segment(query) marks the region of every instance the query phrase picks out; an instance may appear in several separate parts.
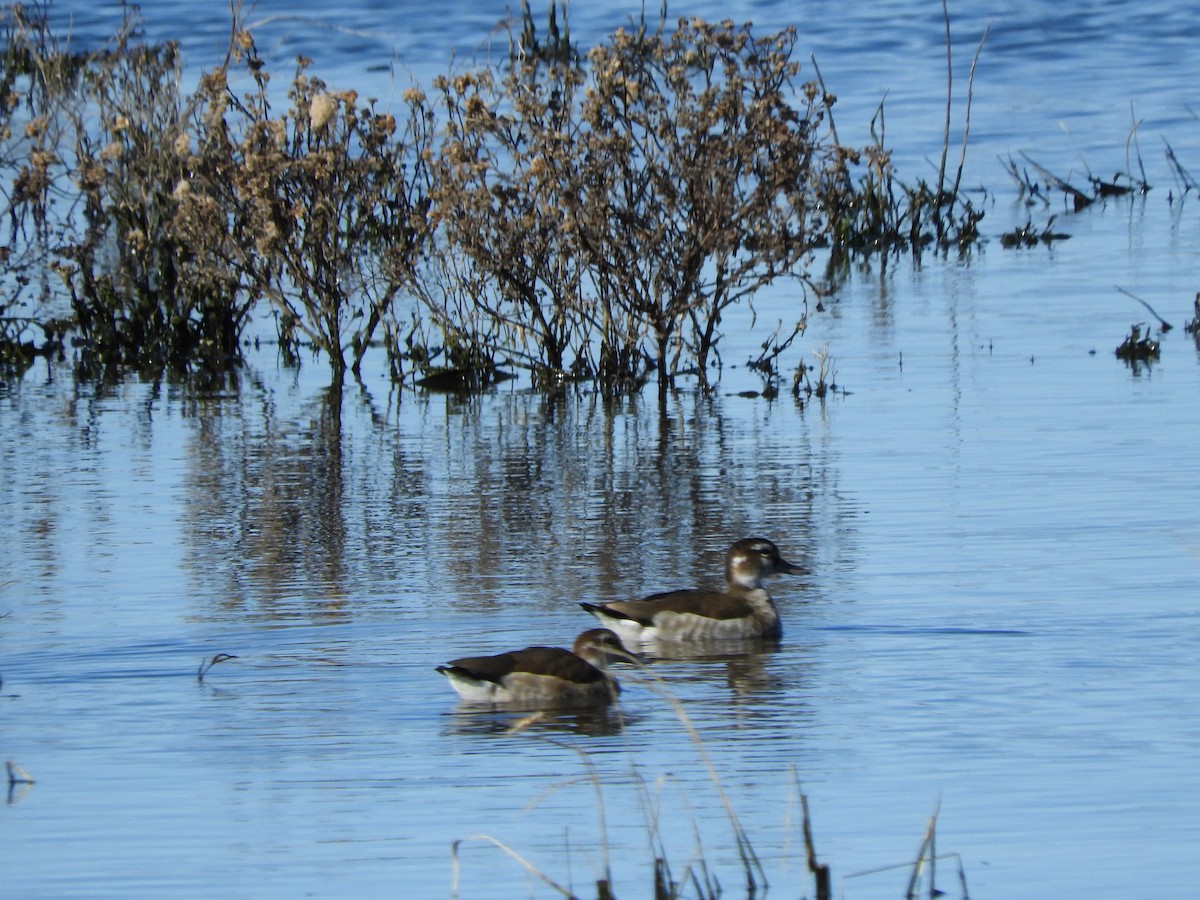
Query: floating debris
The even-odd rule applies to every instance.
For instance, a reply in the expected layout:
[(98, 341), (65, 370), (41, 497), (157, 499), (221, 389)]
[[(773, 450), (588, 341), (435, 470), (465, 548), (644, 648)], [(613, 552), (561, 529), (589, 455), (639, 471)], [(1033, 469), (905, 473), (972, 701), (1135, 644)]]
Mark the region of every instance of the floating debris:
[[(1071, 200), (1074, 212), (1079, 212), (1098, 200), (1126, 196), (1133, 193), (1144, 194), (1150, 190), (1150, 185), (1146, 182), (1139, 154), (1138, 161), (1143, 176), (1139, 179), (1126, 172), (1116, 172), (1112, 180), (1105, 180), (1088, 173), (1086, 177), (1092, 186), (1090, 194), (1071, 185), (1066, 178), (1061, 178), (1022, 153), (1021, 157), (1043, 177), (1048, 188), (1060, 190)], [(1039, 186), (1010, 156), (1007, 167), (1010, 174), (1017, 182), (1024, 194), (1045, 201), (1045, 197)]]
[(35, 783), (33, 777), (17, 763), (11, 759), (6, 761), (6, 766), (9, 787), (20, 784), (31, 784)]
[(1160, 346), (1158, 341), (1151, 338), (1148, 331), (1143, 336), (1144, 322), (1131, 326), (1131, 332), (1115, 351), (1117, 357), (1128, 362), (1146, 362), (1160, 358)]
[(1068, 239), (1071, 235), (1061, 232), (1052, 231), (1053, 217), (1052, 215), (1042, 230), (1038, 231), (1029, 220), (1026, 225), (1001, 235), (1001, 244), (1004, 248), (1023, 247), (1033, 247), (1040, 243), (1047, 244)]

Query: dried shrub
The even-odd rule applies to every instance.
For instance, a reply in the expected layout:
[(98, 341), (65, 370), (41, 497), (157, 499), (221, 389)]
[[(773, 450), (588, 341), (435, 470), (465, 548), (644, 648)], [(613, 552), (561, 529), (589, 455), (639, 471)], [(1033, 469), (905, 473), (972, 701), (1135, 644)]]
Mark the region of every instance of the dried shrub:
[(654, 370), (664, 388), (680, 374), (694, 374), (704, 383), (719, 341), (722, 313), (780, 276), (801, 276), (812, 249), (827, 242), (814, 212), (818, 175), (836, 152), (822, 128), (824, 109), (820, 94), (809, 89), (803, 109), (790, 104), (798, 65), (791, 61), (795, 30), (757, 39), (748, 27), (683, 19), (674, 30), (619, 30), (582, 60), (552, 22), (548, 42), (538, 42), (526, 7), (522, 36), (513, 41), (507, 70), (500, 76), (487, 68), (436, 81), (447, 122), (446, 140), (438, 157), (432, 198), (446, 244), (469, 258), (477, 293), (469, 313), (434, 304), (430, 311), (462, 340), (480, 344), (479, 356), (527, 364), (544, 379), (586, 376), (610, 390), (634, 389)]
[[(69, 142), (64, 134), (62, 109), (77, 88), (85, 58), (66, 52), (48, 26), (45, 10), (17, 4), (0, 11), (0, 173), (0, 263), (6, 276), (0, 284), (0, 372), (16, 375), (26, 370), (38, 356), (52, 356), (61, 351), (62, 334), (68, 327), (51, 306), (54, 281), (48, 278), (45, 262), (56, 233), (53, 211), (58, 198), (53, 186), (64, 181), (63, 149)], [(36, 341), (36, 330), (42, 331), (42, 342)]]
[(175, 190), (186, 172), (186, 155), (178, 151), (187, 134), (187, 102), (178, 89), (181, 73), (175, 44), (148, 45), (135, 41), (137, 19), (131, 11), (109, 47), (84, 55), (70, 54), (48, 39), (28, 55), (32, 83), (55, 86), (53, 103), (27, 121), (23, 163), (11, 197), (11, 217), (42, 238), (38, 261), (62, 280), (69, 303), (72, 328), (85, 372), (118, 367), (210, 371), (225, 368), (238, 357), (238, 341), (250, 304), (233, 281), (214, 282), (189, 269), (189, 237), (174, 229)]
[[(206, 254), (216, 267), (228, 266), (255, 296), (265, 297), (277, 310), (281, 341), (289, 347), (300, 335), (327, 358), (336, 383), (340, 383), (348, 367), (355, 373), (382, 320), (389, 315), (398, 292), (410, 279), (430, 230), (427, 218), (425, 150), (430, 138), (430, 121), (414, 97), (412, 114), (403, 120), (376, 110), (374, 101), (361, 102), (355, 91), (331, 92), (323, 81), (306, 74), (310, 60), (300, 59), (288, 95), (291, 105), (279, 116), (271, 109), (268, 74), (248, 32), (238, 33), (233, 51), (253, 82), (254, 89), (239, 98), (229, 86), (230, 72), (224, 68), (208, 74), (201, 84), (202, 112), (197, 121), (198, 149), (179, 215), (197, 227), (227, 216), (230, 228), (211, 230), (205, 235)], [(235, 127), (227, 125), (226, 114), (236, 114)]]
[(180, 370), (193, 366), (220, 369), (238, 357), (238, 340), (251, 305), (234, 276), (216, 277), (207, 266), (197, 265), (191, 233), (177, 228), (176, 212), (188, 173), (188, 108), (177, 88), (181, 73), (175, 44), (130, 46), (124, 33), (113, 50), (94, 55), (87, 70), (87, 105), (76, 125), (76, 178), (83, 195), (83, 232), (63, 250), (75, 267), (70, 280), (76, 319), (96, 355), (106, 361), (147, 367), (165, 364)]
[(570, 375), (592, 375), (585, 269), (564, 204), (578, 177), (581, 158), (578, 94), (584, 77), (569, 46), (556, 39), (553, 53), (538, 44), (528, 28), (523, 41), (513, 44), (507, 73), (484, 69), (436, 79), (433, 84), (444, 118), (444, 136), (435, 159), (431, 199), (441, 234), (436, 253), (436, 276), (422, 291), (425, 308), (442, 333), (448, 365), (455, 368), (494, 368), (498, 359), (530, 369), (539, 383), (550, 384)]
[[(794, 28), (756, 39), (748, 27), (683, 19), (674, 32), (620, 31), (588, 55), (593, 79), (582, 112), (588, 127), (581, 151), (585, 168), (581, 191), (567, 198), (569, 214), (603, 300), (605, 317), (627, 326), (606, 336), (604, 364), (615, 365), (618, 379), (634, 377), (627, 364), (640, 357), (658, 369), (660, 386), (686, 371), (707, 384), (707, 366), (719, 343), (721, 317), (727, 309), (781, 276), (805, 277), (805, 265), (813, 249), (825, 243), (824, 226), (816, 211), (815, 183), (836, 152), (824, 127), (824, 98), (810, 85), (802, 92), (808, 103), (798, 109), (791, 104), (799, 65), (790, 59), (796, 37)], [(806, 310), (799, 310), (796, 331), (802, 330)]]
[[(801, 299), (749, 363), (777, 393), (780, 357), (806, 329), (813, 251), (830, 247), (835, 261), (856, 253), (971, 245), (979, 217), (939, 175), (937, 186), (899, 184), (883, 140), (882, 111), (875, 145), (862, 152), (839, 145), (832, 117), (834, 99), (817, 76), (800, 85), (795, 29), (757, 37), (749, 26), (688, 19), (619, 30), (584, 55), (571, 44), (564, 5), (551, 4), (547, 33), (539, 36), (526, 5), (506, 62), (436, 78), (430, 96), (413, 86), (394, 112), (316, 78), (301, 58), (279, 110), (253, 36), (234, 23), (228, 57), (184, 94), (176, 45), (138, 43), (134, 12), (106, 49), (81, 56), (61, 50), (41, 20), (10, 8), (0, 86), (0, 165), (12, 176), (1, 252), (10, 272), (0, 302), (0, 344), (18, 365), (28, 364), (30, 323), (43, 327), (46, 350), (72, 330), (88, 366), (215, 372), (236, 363), (246, 322), (262, 300), (272, 310), (284, 358), (297, 362), (302, 346), (327, 359), (336, 388), (382, 335), (395, 379), (482, 387), (520, 366), (543, 388), (581, 379), (608, 392), (635, 391), (654, 377), (663, 391), (687, 375), (706, 387), (721, 363), (722, 324), (729, 311), (778, 278), (799, 279)], [(62, 280), (69, 317), (48, 313), (55, 303), (54, 273)]]

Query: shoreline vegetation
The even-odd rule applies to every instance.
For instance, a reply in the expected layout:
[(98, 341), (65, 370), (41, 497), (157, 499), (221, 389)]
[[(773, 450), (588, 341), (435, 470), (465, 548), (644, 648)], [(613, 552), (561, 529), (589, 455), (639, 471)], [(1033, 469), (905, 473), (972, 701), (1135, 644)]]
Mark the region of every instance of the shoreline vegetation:
[[(235, 7), (227, 56), (206, 69), (187, 93), (178, 45), (141, 43), (134, 9), (104, 49), (75, 50), (49, 27), (46, 6), (14, 4), (0, 11), (4, 55), (0, 81), (0, 223), (0, 372), (17, 378), (38, 359), (71, 364), (81, 377), (121, 378), (126, 372), (220, 384), (239, 367), (251, 317), (272, 321), (284, 364), (318, 356), (328, 365), (334, 395), (372, 347), (382, 347), (397, 384), (472, 390), (525, 371), (537, 390), (577, 385), (609, 394), (634, 394), (650, 383), (665, 393), (684, 377), (709, 390), (720, 378), (723, 315), (778, 279), (799, 284), (794, 315), (777, 325), (748, 366), (762, 377), (765, 395), (780, 392), (784, 356), (853, 259), (873, 254), (971, 251), (982, 215), (959, 190), (969, 128), (965, 126), (957, 175), (950, 162), (951, 97), (948, 13), (946, 129), (936, 182), (903, 183), (892, 165), (879, 106), (868, 147), (848, 148), (838, 140), (832, 95), (816, 66), (794, 62), (796, 30), (757, 35), (751, 26), (666, 17), (617, 30), (589, 50), (571, 42), (566, 5), (551, 2), (543, 31), (524, 3), (502, 63), (460, 69), (404, 91), (395, 110), (353, 90), (329, 87), (299, 58), (284, 97)], [(796, 365), (789, 387), (799, 399), (833, 389), (827, 349)]]

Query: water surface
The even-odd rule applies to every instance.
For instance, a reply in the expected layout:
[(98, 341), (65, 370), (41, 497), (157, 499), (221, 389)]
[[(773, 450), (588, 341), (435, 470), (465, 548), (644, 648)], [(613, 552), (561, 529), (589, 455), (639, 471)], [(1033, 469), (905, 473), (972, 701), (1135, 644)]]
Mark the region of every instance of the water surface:
[[(676, 874), (701, 854), (732, 897), (743, 885), (727, 815), (703, 759), (708, 758), (772, 880), (771, 896), (808, 893), (796, 791), (807, 792), (818, 852), (845, 898), (902, 896), (907, 871), (866, 872), (911, 860), (935, 808), (940, 851), (959, 854), (972, 896), (1180, 896), (1195, 882), (1200, 770), (1197, 580), (1199, 352), (1182, 330), (1197, 283), (1195, 198), (1170, 204), (1162, 139), (1182, 152), (1197, 145), (1186, 85), (1195, 84), (1194, 21), (1175, 5), (975, 4), (954, 9), (964, 58), (992, 23), (978, 75), (972, 176), (989, 184), (987, 244), (969, 259), (879, 260), (852, 271), (796, 349), (809, 360), (826, 344), (845, 392), (810, 404), (737, 396), (762, 384), (742, 366), (775, 321), (795, 318), (798, 289), (780, 285), (758, 299), (756, 331), (729, 322), (719, 391), (620, 400), (536, 395), (519, 382), (474, 399), (396, 392), (376, 359), (334, 416), (319, 363), (286, 371), (266, 349), (221, 393), (168, 384), (74, 382), (68, 371), (38, 369), (0, 388), (0, 676), (0, 755), (17, 760), (38, 782), (14, 789), (0, 815), (11, 896), (449, 896), (452, 842), (487, 833), (585, 897), (608, 860), (619, 896), (650, 892), (647, 820), (656, 813)], [(626, 676), (622, 706), (608, 715), (556, 715), (511, 734), (517, 715), (462, 708), (432, 668), (449, 658), (537, 643), (566, 643), (591, 622), (575, 605), (719, 580), (722, 554), (733, 538), (761, 532), (815, 574), (773, 583), (786, 630), (779, 646), (741, 656), (662, 660)], [(896, 2), (866, 6), (743, 4), (728, 13), (771, 26), (801, 24), (853, 131), (889, 91), (889, 133), (913, 171), (940, 150), (941, 18), (936, 6)], [(261, 3), (255, 16), (298, 15), (332, 25), (313, 32), (291, 18), (262, 25), (259, 41), (355, 80), (400, 61), (418, 70), (479, 48), (502, 11), (357, 5), (334, 24), (320, 5)], [(1143, 147), (1154, 192), (1059, 219), (1071, 240), (1024, 253), (1001, 250), (996, 234), (1030, 214), (998, 177), (998, 154), (1025, 149), (1055, 168), (1122, 166), (1131, 105), (1146, 122)], [(493, 846), (466, 839), (460, 854), (461, 897), (554, 896)], [(1114, 287), (1133, 289), (1175, 324), (1157, 365), (1130, 370), (1111, 351), (1146, 312)], [(222, 16), (167, 2), (146, 12), (150, 35), (186, 36), (196, 57), (223, 40)], [(571, 10), (579, 35), (599, 34), (630, 13)], [(60, 3), (84, 36), (104, 24), (104, 8)], [(937, 886), (961, 896), (953, 859), (940, 864)], [(701, 756), (663, 691), (676, 700), (704, 742)], [(197, 680), (197, 666), (220, 651), (237, 655)], [(684, 11), (718, 17), (729, 9), (702, 4)], [(603, 787), (601, 819), (589, 765)]]

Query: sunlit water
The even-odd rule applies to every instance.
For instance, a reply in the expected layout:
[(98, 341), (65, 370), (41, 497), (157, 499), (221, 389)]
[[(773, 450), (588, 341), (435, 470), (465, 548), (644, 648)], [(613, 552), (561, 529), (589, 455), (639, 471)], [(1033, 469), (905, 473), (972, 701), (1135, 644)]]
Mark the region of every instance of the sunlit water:
[[(462, 897), (553, 896), (552, 891), (476, 834), (502, 841), (555, 881), (589, 897), (607, 859), (619, 897), (651, 894), (651, 819), (677, 875), (701, 857), (732, 897), (744, 892), (733, 832), (706, 759), (761, 859), (774, 896), (809, 895), (797, 792), (807, 793), (817, 851), (844, 897), (902, 897), (911, 860), (936, 809), (939, 887), (960, 897), (959, 859), (973, 897), (1182, 897), (1198, 876), (1200, 769), (1198, 568), (1200, 353), (1182, 328), (1197, 286), (1197, 198), (1169, 204), (1163, 140), (1197, 166), (1195, 16), (1179, 6), (977, 4), (956, 12), (960, 68), (992, 23), (977, 75), (971, 176), (988, 187), (987, 245), (967, 261), (902, 259), (854, 271), (795, 349), (811, 363), (826, 345), (844, 393), (804, 405), (736, 396), (761, 384), (741, 365), (776, 321), (796, 318), (797, 289), (781, 285), (758, 299), (755, 332), (728, 322), (719, 392), (605, 403), (594, 397), (547, 398), (515, 385), (474, 400), (396, 392), (377, 367), (346, 392), (339, 423), (324, 395), (321, 363), (283, 371), (266, 350), (219, 396), (170, 385), (72, 383), (69, 372), (40, 369), (0, 389), (0, 751), (35, 776), (0, 809), (4, 896), (449, 896), (458, 839)], [(591, 622), (575, 604), (718, 580), (724, 547), (752, 532), (767, 535), (815, 574), (773, 582), (786, 630), (778, 648), (734, 658), (659, 660), (641, 675), (623, 671), (623, 703), (613, 714), (552, 717), (509, 735), (517, 716), (464, 709), (432, 668), (452, 656), (569, 640)], [(940, 151), (944, 63), (939, 10), (929, 4), (746, 4), (672, 10), (802, 26), (852, 135), (888, 90), (889, 136), (912, 171)], [(420, 71), (483, 46), (501, 12), (360, 5), (321, 31), (276, 18), (256, 32), (281, 58), (301, 51), (349, 82), (403, 64)], [(1122, 168), (1131, 114), (1147, 121), (1140, 139), (1153, 192), (1058, 220), (1072, 238), (1049, 249), (1004, 251), (995, 236), (1030, 213), (1015, 203), (996, 156), (1022, 150), (1062, 173)], [(1115, 286), (1136, 292), (1173, 323), (1158, 364), (1133, 371), (1112, 356), (1131, 325), (1149, 314)], [(224, 40), (221, 15), (167, 2), (147, 11), (152, 36), (186, 35), (196, 56)], [(629, 18), (572, 8), (582, 40)], [(298, 13), (331, 24), (317, 4), (258, 4), (257, 19)], [(198, 665), (220, 652), (237, 655), (197, 679)], [(76, 30), (103, 33), (89, 4)]]

